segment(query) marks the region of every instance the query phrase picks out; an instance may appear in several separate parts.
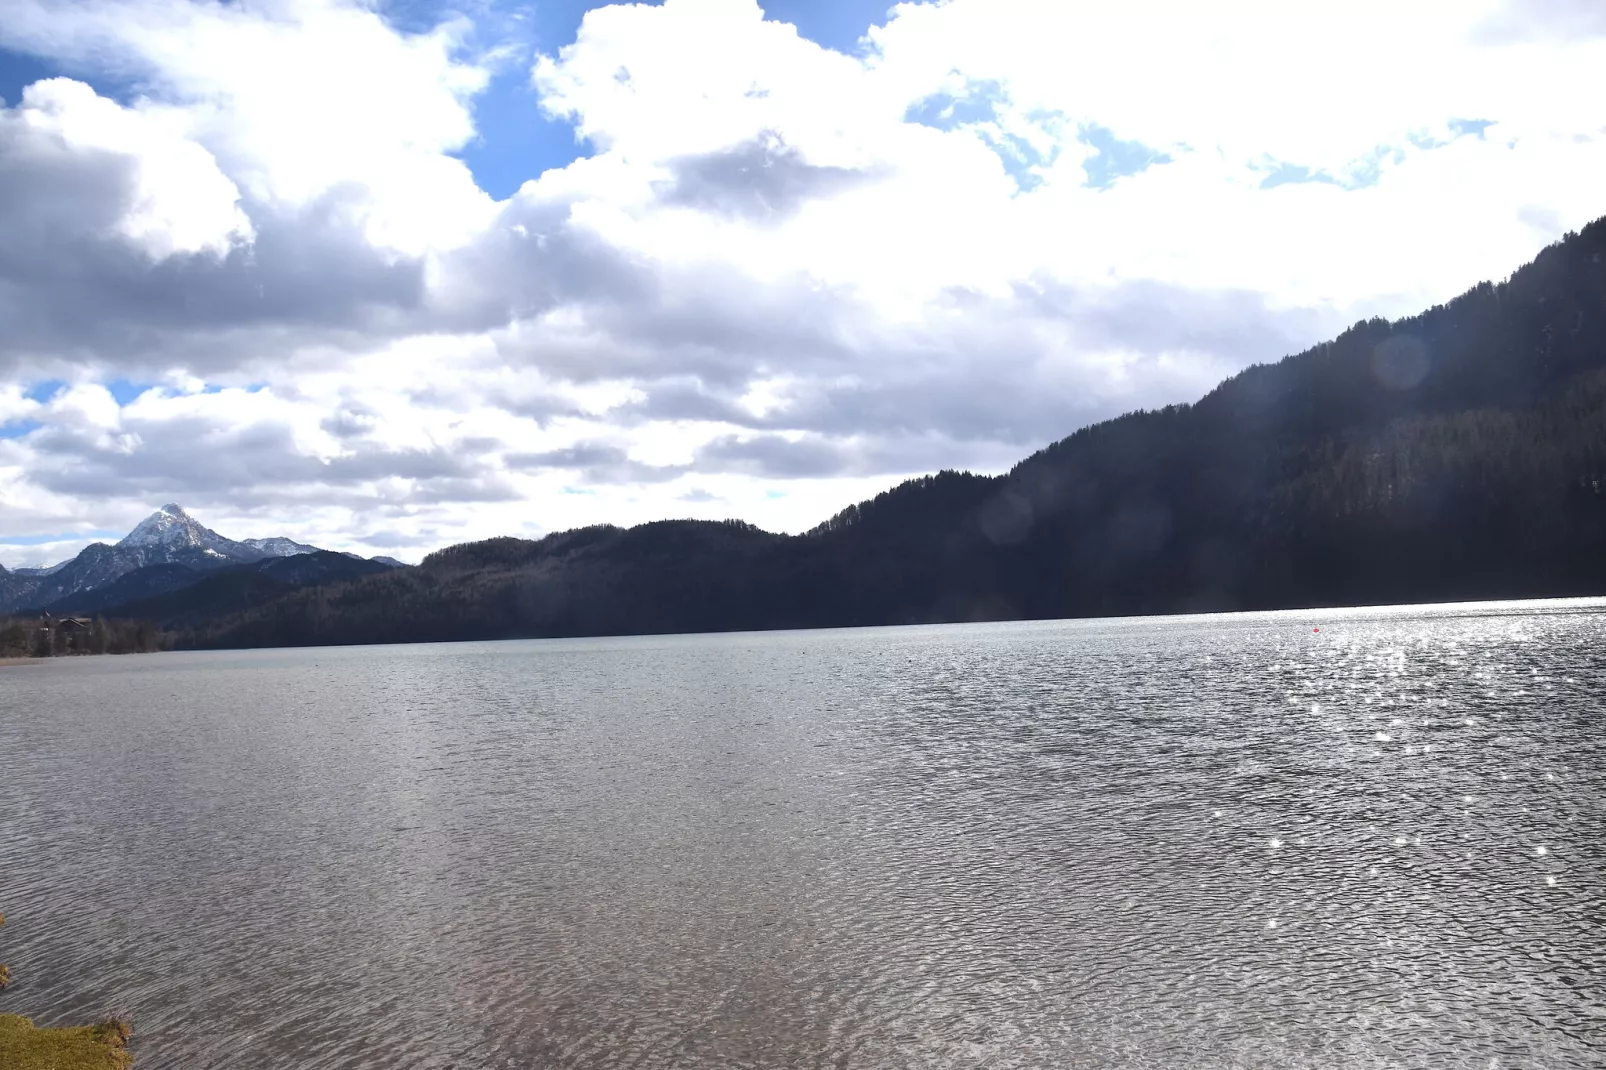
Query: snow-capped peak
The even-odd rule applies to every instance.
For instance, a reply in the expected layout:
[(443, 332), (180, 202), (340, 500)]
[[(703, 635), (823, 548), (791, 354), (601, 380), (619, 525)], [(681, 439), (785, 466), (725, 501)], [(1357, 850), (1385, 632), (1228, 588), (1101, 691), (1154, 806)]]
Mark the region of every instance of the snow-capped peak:
[(284, 557), (315, 552), (319, 549), (284, 537), (256, 538), (236, 541), (223, 536), (199, 523), (176, 504), (169, 503), (145, 519), (116, 545), (141, 550), (148, 556), (153, 553), (159, 556), (186, 551), (201, 551), (204, 556), (241, 561), (259, 560), (265, 557)]
[(199, 552), (201, 558), (240, 561), (251, 561), (265, 556), (263, 552), (220, 535), (189, 516), (179, 505), (169, 503), (145, 519), (117, 544), (119, 548), (138, 552), (142, 563), (176, 560), (172, 555)]
[(210, 548), (221, 538), (192, 519), (178, 505), (169, 503), (141, 522), (119, 542), (118, 546), (175, 548), (184, 547)]

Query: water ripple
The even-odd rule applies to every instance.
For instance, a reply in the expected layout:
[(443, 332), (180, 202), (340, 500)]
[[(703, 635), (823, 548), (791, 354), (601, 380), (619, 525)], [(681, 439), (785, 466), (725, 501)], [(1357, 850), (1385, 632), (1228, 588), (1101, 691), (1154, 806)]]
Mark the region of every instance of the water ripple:
[(749, 1067), (1435, 1068), (1590, 1067), (1606, 1063), (1606, 725), (1606, 614), (1597, 602), (1218, 617), (87, 659), (0, 673), (0, 947), (18, 979), (0, 1009), (55, 1022), (116, 1010), (133, 1017), (143, 1070), (222, 1068)]

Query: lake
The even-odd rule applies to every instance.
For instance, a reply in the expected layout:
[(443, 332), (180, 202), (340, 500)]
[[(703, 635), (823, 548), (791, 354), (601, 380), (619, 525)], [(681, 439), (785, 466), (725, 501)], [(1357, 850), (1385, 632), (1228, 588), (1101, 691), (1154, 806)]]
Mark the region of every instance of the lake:
[(82, 658), (0, 671), (0, 955), (16, 976), (0, 1007), (54, 1025), (119, 1010), (133, 1019), (138, 1070), (561, 1067), (1477, 1068), (1601, 1067), (1606, 1055), (1606, 602), (1592, 600), (1070, 622)]

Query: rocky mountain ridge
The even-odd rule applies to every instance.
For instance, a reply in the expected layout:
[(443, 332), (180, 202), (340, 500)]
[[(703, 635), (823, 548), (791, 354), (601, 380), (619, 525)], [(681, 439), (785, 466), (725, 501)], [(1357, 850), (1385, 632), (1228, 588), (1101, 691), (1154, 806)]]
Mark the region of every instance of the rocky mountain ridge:
[[(89, 597), (137, 571), (162, 566), (168, 571), (144, 585), (168, 592), (202, 580), (206, 574), (227, 567), (310, 554), (328, 554), (365, 562), (355, 554), (336, 555), (282, 536), (234, 541), (203, 525), (174, 503), (168, 503), (144, 519), (116, 544), (92, 543), (71, 559), (48, 567), (7, 570), (0, 566), (0, 612), (46, 609), (53, 606), (90, 605), (101, 608), (105, 599)], [(389, 559), (375, 563), (395, 568)]]

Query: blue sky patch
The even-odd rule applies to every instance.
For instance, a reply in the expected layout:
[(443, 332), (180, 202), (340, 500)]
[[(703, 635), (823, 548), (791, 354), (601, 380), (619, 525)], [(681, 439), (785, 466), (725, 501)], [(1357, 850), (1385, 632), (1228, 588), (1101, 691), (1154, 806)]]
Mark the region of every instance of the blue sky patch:
[(1319, 183), (1336, 185), (1340, 184), (1335, 178), (1325, 172), (1286, 162), (1275, 162), (1269, 168), (1259, 187), (1263, 189), (1271, 189), (1286, 184)]
[(793, 23), (801, 36), (825, 47), (851, 55), (859, 55), (865, 51), (860, 42), (871, 26), (885, 24), (893, 0), (759, 0), (767, 19)]
[[(1407, 156), (1403, 147), (1381, 145), (1352, 163), (1344, 174), (1339, 175), (1286, 161), (1264, 159), (1256, 169), (1265, 173), (1259, 188), (1270, 189), (1286, 184), (1317, 183), (1334, 185), (1351, 190), (1373, 186), (1380, 180), (1384, 165), (1388, 163), (1401, 164)], [(1407, 135), (1407, 140), (1418, 149), (1429, 150), (1442, 147), (1457, 139), (1470, 136), (1484, 139), (1486, 130), (1496, 123), (1492, 120), (1451, 119), (1446, 123), (1451, 135), (1448, 141), (1420, 132)]]
[(134, 382), (123, 379), (113, 379), (103, 384), (120, 407), (127, 406), (147, 390), (151, 389), (156, 384)]
[(36, 81), (56, 76), (61, 73), (57, 68), (31, 56), (0, 49), (0, 99), (7, 107), (14, 107), (20, 102), (23, 88)]
[(1496, 123), (1492, 120), (1482, 119), (1450, 119), (1447, 125), (1454, 137), (1469, 136), (1474, 136), (1481, 140), (1485, 140), (1485, 131)]
[(127, 72), (120, 73), (112, 68), (82, 68), (0, 48), (0, 97), (7, 107), (14, 107), (20, 102), (23, 89), (34, 82), (55, 77), (68, 77), (89, 85), (98, 94), (125, 106), (132, 105), (142, 92), (143, 84)]
[(905, 109), (904, 121), (947, 132), (969, 127), (998, 157), (1006, 172), (1022, 191), (1034, 188), (1043, 180), (1031, 169), (1045, 162), (1043, 156), (1027, 141), (1015, 135), (1003, 132), (998, 128), (998, 106), (1007, 100), (1007, 95), (1001, 84), (995, 80), (968, 80), (960, 92), (939, 92), (921, 99)]
[(437, 0), (382, 0), (375, 6), (385, 22), (405, 34), (427, 34), (451, 15), (450, 6)]
[(987, 130), (982, 130), (978, 133), (999, 158), (1005, 170), (1020, 191), (1027, 192), (1040, 186), (1043, 180), (1035, 168), (1051, 163), (1058, 150), (1046, 156), (1028, 141), (1016, 135), (1004, 133), (997, 134)]
[(1384, 162), (1404, 163), (1405, 153), (1400, 147), (1379, 146), (1368, 155), (1353, 163), (1348, 174), (1339, 178), (1338, 184), (1347, 189), (1359, 189), (1375, 185), (1381, 177)]
[(36, 402), (46, 403), (67, 386), (66, 381), (53, 379), (44, 380), (31, 384), (24, 392), (23, 396)]
[(478, 136), (455, 155), (467, 165), (480, 188), (499, 201), (513, 195), (526, 180), (534, 179), (548, 169), (561, 168), (590, 153), (589, 145), (577, 138), (573, 122), (550, 118), (541, 110), (538, 95), (529, 79), (530, 62), (520, 61), (496, 73), (484, 91), (473, 102), (474, 120)]
[(1494, 120), (1453, 118), (1445, 122), (1450, 134), (1447, 139), (1420, 132), (1407, 135), (1411, 144), (1420, 149), (1431, 149), (1445, 146), (1462, 137), (1474, 137), (1480, 140), (1485, 140), (1485, 131), (1496, 124)]
[(903, 120), (945, 131), (950, 131), (960, 127), (997, 121), (997, 105), (1006, 99), (1002, 86), (996, 80), (968, 81), (962, 93), (936, 93), (916, 102), (906, 110)]
[(1288, 162), (1268, 159), (1262, 161), (1255, 169), (1266, 173), (1259, 188), (1269, 189), (1288, 184), (1315, 183), (1332, 185), (1351, 190), (1370, 187), (1379, 182), (1384, 162), (1401, 163), (1405, 157), (1402, 149), (1385, 146), (1380, 146), (1367, 155), (1354, 161), (1344, 175), (1335, 175), (1327, 171)]
[(1110, 129), (1094, 124), (1084, 124), (1079, 128), (1078, 137), (1085, 144), (1097, 151), (1095, 155), (1087, 159), (1084, 166), (1087, 175), (1086, 186), (1099, 189), (1109, 188), (1119, 178), (1141, 173), (1152, 166), (1172, 162), (1172, 156), (1137, 141), (1118, 139)]
[[(945, 131), (969, 128), (997, 155), (1005, 170), (1021, 191), (1029, 191), (1041, 184), (1042, 179), (1035, 169), (1052, 163), (1059, 153), (1057, 148), (1045, 154), (1024, 137), (1000, 129), (998, 107), (1008, 99), (1002, 84), (994, 80), (968, 81), (961, 92), (933, 94), (911, 105), (905, 112), (904, 121)], [(1030, 123), (1052, 130), (1064, 122), (1064, 116), (1057, 112), (1038, 112), (1025, 117)]]
[(41, 428), (43, 424), (30, 419), (18, 419), (0, 425), (0, 439), (14, 439), (23, 437)]

